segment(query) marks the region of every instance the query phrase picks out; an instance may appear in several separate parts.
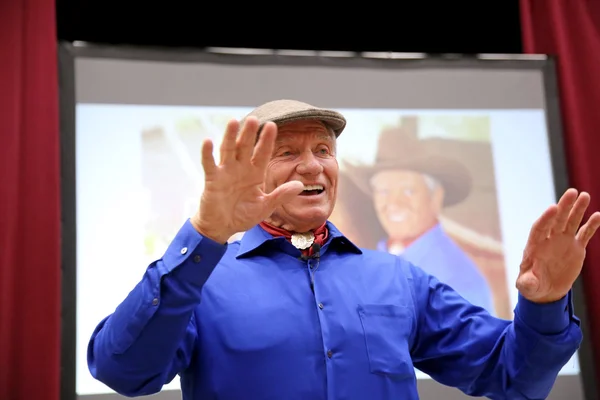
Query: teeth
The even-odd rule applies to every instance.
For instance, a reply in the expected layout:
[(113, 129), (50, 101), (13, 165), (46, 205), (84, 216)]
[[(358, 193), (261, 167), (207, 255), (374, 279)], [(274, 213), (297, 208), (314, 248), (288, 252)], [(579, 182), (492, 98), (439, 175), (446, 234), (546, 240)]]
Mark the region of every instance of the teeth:
[(393, 222), (403, 222), (406, 218), (406, 214), (404, 213), (400, 213), (398, 214), (394, 214), (388, 215), (388, 218)]
[(304, 190), (305, 191), (319, 190), (323, 190), (323, 186), (321, 185), (305, 185)]

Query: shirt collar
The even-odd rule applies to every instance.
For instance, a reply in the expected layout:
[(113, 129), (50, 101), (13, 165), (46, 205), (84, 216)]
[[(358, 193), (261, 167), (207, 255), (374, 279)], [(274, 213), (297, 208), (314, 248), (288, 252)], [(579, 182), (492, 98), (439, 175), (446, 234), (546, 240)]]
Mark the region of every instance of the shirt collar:
[[(301, 253), (296, 249), (282, 237), (275, 238), (263, 229), (259, 224), (245, 232), (241, 240), (239, 248), (237, 253), (236, 258), (240, 258), (260, 250), (262, 248), (266, 248), (267, 243), (278, 245), (283, 250), (289, 250), (285, 252), (294, 252)], [(323, 254), (331, 246), (338, 250), (352, 252), (358, 254), (362, 254), (361, 249), (354, 244), (337, 229), (334, 224), (328, 221), (327, 226), (329, 233), (327, 241), (322, 250)]]
[(416, 264), (421, 264), (424, 257), (431, 253), (431, 249), (438, 248), (440, 247), (440, 242), (445, 235), (440, 223), (437, 223), (436, 225), (424, 233), (408, 246), (402, 255), (404, 256)]

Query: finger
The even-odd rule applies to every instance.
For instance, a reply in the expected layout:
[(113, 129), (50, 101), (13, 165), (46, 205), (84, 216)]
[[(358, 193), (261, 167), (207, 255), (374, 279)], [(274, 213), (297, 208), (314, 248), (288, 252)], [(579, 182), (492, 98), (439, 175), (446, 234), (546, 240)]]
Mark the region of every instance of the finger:
[(271, 158), (274, 149), (275, 141), (277, 133), (277, 128), (275, 124), (271, 122), (267, 122), (264, 126), (254, 150), (251, 162), (258, 167), (262, 169), (266, 168), (267, 165)]
[(587, 222), (581, 227), (576, 236), (576, 239), (581, 243), (583, 247), (587, 247), (589, 242), (596, 232), (600, 226), (600, 212), (596, 212), (591, 215)]
[(266, 195), (267, 202), (269, 203), (270, 208), (274, 209), (280, 205), (289, 201), (290, 201), (297, 196), (303, 191), (304, 187), (303, 183), (299, 181), (290, 181), (278, 187), (270, 193)]
[(239, 122), (235, 120), (230, 120), (227, 125), (225, 133), (220, 148), (220, 163), (223, 164), (229, 163), (236, 160), (236, 139), (239, 129)]
[(554, 225), (555, 221), (555, 217), (558, 212), (558, 205), (552, 205), (544, 212), (532, 226), (528, 240), (528, 243), (533, 244), (546, 240), (550, 234), (551, 230)]
[(213, 174), (216, 169), (216, 165), (213, 154), (213, 142), (209, 139), (205, 139), (202, 145), (201, 156), (201, 161), (205, 176), (209, 176)]
[(578, 198), (577, 195), (578, 195), (577, 190), (573, 189), (568, 189), (561, 197), (558, 203), (558, 211), (552, 228), (551, 233), (561, 233), (565, 231), (569, 217), (571, 211)]
[(248, 117), (244, 123), (236, 142), (236, 156), (237, 160), (244, 161), (249, 160), (252, 155), (256, 141), (259, 125), (258, 119), (255, 117)]
[(565, 229), (565, 233), (572, 235), (576, 234), (581, 224), (584, 217), (585, 212), (590, 204), (590, 197), (588, 193), (582, 192), (577, 199), (570, 213)]

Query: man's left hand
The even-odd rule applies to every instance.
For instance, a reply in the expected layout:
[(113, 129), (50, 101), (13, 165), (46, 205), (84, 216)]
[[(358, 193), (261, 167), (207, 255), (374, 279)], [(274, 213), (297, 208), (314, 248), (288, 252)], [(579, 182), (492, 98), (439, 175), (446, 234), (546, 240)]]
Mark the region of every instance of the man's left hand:
[(540, 303), (547, 303), (559, 300), (567, 294), (581, 271), (586, 253), (586, 247), (600, 225), (600, 212), (593, 213), (585, 224), (580, 226), (590, 202), (590, 194), (583, 192), (580, 195), (576, 189), (569, 189), (563, 195), (557, 205), (550, 206), (534, 224), (531, 230), (520, 268), (520, 272), (515, 285), (523, 297), (533, 302)]

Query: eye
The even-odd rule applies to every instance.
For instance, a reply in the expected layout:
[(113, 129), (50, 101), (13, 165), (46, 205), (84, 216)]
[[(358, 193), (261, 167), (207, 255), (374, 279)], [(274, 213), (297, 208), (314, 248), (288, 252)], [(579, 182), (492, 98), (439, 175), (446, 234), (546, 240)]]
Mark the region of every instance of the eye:
[(278, 157), (288, 157), (292, 155), (293, 155), (292, 149), (283, 147), (276, 150), (274, 154)]
[(329, 150), (328, 148), (323, 146), (324, 147), (320, 147), (317, 149), (317, 153), (321, 155), (326, 155), (330, 154)]

